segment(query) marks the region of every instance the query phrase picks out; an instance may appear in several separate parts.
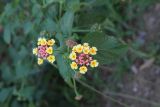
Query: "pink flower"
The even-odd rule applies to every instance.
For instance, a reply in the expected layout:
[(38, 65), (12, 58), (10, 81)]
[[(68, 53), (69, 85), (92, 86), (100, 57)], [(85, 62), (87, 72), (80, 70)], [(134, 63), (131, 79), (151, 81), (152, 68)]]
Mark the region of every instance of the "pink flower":
[(86, 66), (90, 65), (90, 63), (92, 60), (93, 59), (90, 55), (82, 53), (78, 54), (77, 52), (77, 59), (75, 61), (77, 64), (82, 65), (88, 65)]

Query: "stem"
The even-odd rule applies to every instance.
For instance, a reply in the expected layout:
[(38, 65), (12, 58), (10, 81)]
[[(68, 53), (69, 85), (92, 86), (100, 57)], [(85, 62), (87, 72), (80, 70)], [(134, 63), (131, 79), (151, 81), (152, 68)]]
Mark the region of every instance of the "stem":
[(141, 51), (135, 49), (131, 47), (129, 48), (130, 52), (131, 52), (135, 55), (139, 57), (145, 58), (149, 58), (149, 55)]
[(113, 98), (102, 93), (89, 85), (78, 79), (76, 79), (80, 84), (95, 92), (102, 96), (111, 100), (114, 102), (115, 102), (125, 107), (130, 107), (124, 103), (120, 102), (121, 101), (116, 100)]
[(129, 46), (129, 51), (135, 55), (139, 57), (147, 58), (150, 57), (149, 55), (141, 51), (135, 49), (124, 41), (125, 40), (120, 39), (119, 40), (121, 43), (126, 45)]
[[(146, 103), (151, 104), (156, 106), (160, 106), (160, 104), (156, 102), (152, 101), (151, 101), (137, 97), (129, 95), (122, 93), (111, 92), (107, 92), (105, 93), (113, 96), (117, 96), (129, 99), (135, 100)], [(125, 107), (129, 107), (129, 106), (121, 102), (116, 100), (111, 97), (106, 95), (100, 91), (95, 89), (95, 88), (78, 79), (75, 80), (78, 82), (82, 85), (99, 94), (106, 98), (107, 98), (115, 102), (119, 103), (119, 104), (124, 106)], [(73, 77), (74, 90), (76, 95), (79, 95), (77, 89), (76, 83), (74, 78)], [(53, 64), (50, 65), (52, 65), (56, 68), (58, 68), (57, 65)], [(24, 84), (25, 83), (22, 83), (21, 88), (23, 88)]]
[(57, 65), (53, 63), (51, 63), (51, 65), (58, 69)]
[(79, 92), (78, 94), (76, 83), (74, 78), (72, 78), (73, 80), (74, 88), (73, 86), (74, 90), (74, 91), (77, 97), (79, 94)]
[(21, 85), (20, 90), (23, 90), (25, 85), (25, 81), (26, 83), (25, 79), (23, 79)]
[[(121, 93), (110, 92), (106, 92), (106, 94), (110, 94), (108, 95), (123, 97), (129, 99), (135, 100), (146, 103), (151, 104), (156, 106), (160, 106), (160, 104), (156, 102), (150, 101), (145, 99), (141, 99), (141, 98), (129, 95)], [(103, 93), (102, 92), (97, 90), (89, 85), (80, 80), (77, 79), (78, 82), (84, 86), (99, 94), (107, 98), (109, 98), (109, 96), (107, 96)], [(127, 105), (120, 102), (114, 99), (110, 99), (113, 101), (118, 103), (122, 105), (122, 104), (126, 106), (127, 107)]]
[(129, 99), (136, 100), (141, 102), (150, 104), (156, 106), (160, 106), (160, 104), (156, 102), (151, 101), (137, 97), (125, 94), (121, 93), (108, 92), (108, 94), (115, 96), (123, 97)]

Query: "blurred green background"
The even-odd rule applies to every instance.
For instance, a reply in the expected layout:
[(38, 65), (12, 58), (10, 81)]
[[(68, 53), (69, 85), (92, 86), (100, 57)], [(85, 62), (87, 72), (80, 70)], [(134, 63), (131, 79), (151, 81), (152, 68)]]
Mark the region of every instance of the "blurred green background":
[[(62, 15), (65, 10), (70, 9), (76, 12), (74, 19), (74, 24), (75, 28), (85, 30), (72, 35), (86, 35), (86, 30), (95, 30), (99, 32), (103, 32), (108, 35), (112, 35), (120, 41), (128, 45), (129, 49), (128, 53), (119, 60), (101, 67), (99, 72), (90, 73), (86, 75), (84, 81), (99, 90), (111, 90), (117, 92), (121, 91), (117, 84), (120, 84), (123, 80), (124, 76), (130, 74), (130, 69), (135, 62), (139, 66), (147, 59), (154, 58), (156, 66), (160, 64), (160, 52), (159, 31), (148, 32), (144, 32), (153, 27), (151, 24), (147, 25), (145, 18), (148, 12), (153, 13), (150, 9), (155, 8), (160, 10), (159, 6), (160, 0), (58, 0), (0, 0), (0, 107), (71, 107), (112, 107), (107, 104), (108, 99), (105, 99), (100, 95), (84, 87), (80, 84), (78, 84), (78, 90), (83, 95), (83, 99), (77, 102), (74, 98), (75, 96), (73, 91), (63, 80), (56, 69), (49, 64), (46, 63), (42, 66), (38, 66), (35, 58), (32, 54), (32, 50), (41, 31), (46, 30), (50, 32), (55, 32), (55, 25), (54, 21), (58, 21), (57, 17), (59, 14), (59, 2), (66, 2), (62, 7)], [(156, 35), (155, 38), (149, 38), (145, 39), (145, 35), (152, 35)], [(122, 107), (111, 101), (111, 105), (117, 107)], [(78, 36), (79, 39), (84, 37)], [(154, 17), (154, 13), (150, 15)], [(147, 26), (151, 26), (150, 28), (145, 27)], [(155, 24), (160, 22), (156, 21)], [(160, 28), (159, 25), (156, 29)]]

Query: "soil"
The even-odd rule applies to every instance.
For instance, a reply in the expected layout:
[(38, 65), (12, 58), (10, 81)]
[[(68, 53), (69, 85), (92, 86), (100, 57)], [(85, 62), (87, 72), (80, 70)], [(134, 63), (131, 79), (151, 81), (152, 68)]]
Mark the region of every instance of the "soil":
[[(130, 69), (130, 72), (128, 72), (123, 79), (123, 80), (120, 86), (120, 93), (122, 93), (140, 98), (141, 99), (145, 99), (149, 101), (138, 101), (134, 99), (122, 97), (116, 97), (116, 99), (128, 105), (130, 106), (128, 107), (160, 107), (160, 105), (149, 104), (149, 102), (151, 103), (155, 102), (160, 104), (160, 66), (155, 64), (156, 60), (157, 59), (152, 58), (150, 59), (142, 59), (143, 61), (143, 63), (139, 63), (139, 65), (136, 64), (138, 63), (133, 64)], [(151, 7), (148, 11), (144, 13), (143, 17), (144, 25), (144, 31), (140, 31), (138, 32), (144, 32), (139, 34), (144, 34), (143, 38), (142, 38), (144, 42), (143, 47), (147, 49), (147, 45), (151, 43), (159, 44), (160, 46), (160, 4), (156, 4), (155, 6)], [(105, 107), (125, 107), (118, 104), (113, 104), (113, 102), (109, 101), (108, 100), (104, 106)], [(139, 36), (138, 34), (137, 38)]]

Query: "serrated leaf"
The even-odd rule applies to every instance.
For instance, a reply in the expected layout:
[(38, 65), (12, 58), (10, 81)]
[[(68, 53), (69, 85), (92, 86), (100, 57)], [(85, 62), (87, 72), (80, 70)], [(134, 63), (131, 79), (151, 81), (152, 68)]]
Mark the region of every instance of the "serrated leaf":
[(102, 64), (110, 63), (117, 60), (118, 59), (123, 55), (125, 54), (128, 48), (127, 45), (125, 45), (121, 43), (115, 38), (111, 36), (107, 36), (104, 34), (100, 32), (95, 32), (91, 33), (86, 36), (82, 39), (82, 42), (87, 42), (92, 46), (94, 46), (98, 48), (98, 52), (96, 56), (94, 57)]
[(74, 12), (72, 11), (67, 11), (63, 16), (61, 20), (60, 21), (60, 25), (61, 29), (64, 34), (70, 34), (73, 26), (74, 16)]

